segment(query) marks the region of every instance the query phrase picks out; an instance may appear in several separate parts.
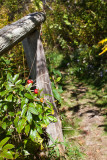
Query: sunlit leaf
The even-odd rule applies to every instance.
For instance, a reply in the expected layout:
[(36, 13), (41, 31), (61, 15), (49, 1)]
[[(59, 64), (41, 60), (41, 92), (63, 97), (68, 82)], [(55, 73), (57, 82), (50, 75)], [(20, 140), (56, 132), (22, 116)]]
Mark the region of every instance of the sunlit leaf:
[(0, 149), (6, 142), (7, 144), (7, 142), (10, 138), (11, 137), (7, 137), (3, 139), (0, 143)]
[(25, 97), (27, 97), (29, 99), (34, 99), (34, 98), (31, 94), (27, 93), (25, 93)]
[(25, 131), (26, 135), (28, 135), (30, 130), (30, 125), (29, 124), (25, 126)]
[(4, 146), (3, 149), (3, 150), (6, 149), (6, 150), (14, 148), (14, 145), (10, 144), (8, 144)]
[(19, 74), (15, 74), (17, 75), (14, 75), (13, 80), (13, 82), (17, 82), (15, 81), (19, 78)]
[(32, 115), (28, 110), (27, 113), (27, 119), (30, 124), (31, 124), (33, 118)]

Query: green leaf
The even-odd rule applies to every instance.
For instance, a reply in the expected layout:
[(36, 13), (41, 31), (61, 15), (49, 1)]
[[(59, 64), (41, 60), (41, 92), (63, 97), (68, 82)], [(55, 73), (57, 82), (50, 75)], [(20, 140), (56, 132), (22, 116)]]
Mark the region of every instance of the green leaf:
[(11, 88), (15, 85), (10, 82), (7, 82), (9, 83), (5, 86), (7, 91), (13, 91), (13, 88)]
[(10, 60), (5, 60), (5, 62), (7, 65), (10, 64)]
[(21, 79), (17, 81), (16, 81), (15, 85), (18, 85), (23, 82), (22, 81)]
[(57, 118), (53, 116), (48, 116), (49, 120), (52, 121), (57, 122)]
[(3, 122), (2, 125), (2, 127), (5, 131), (6, 129), (6, 122)]
[(26, 124), (26, 120), (25, 119), (21, 119), (18, 123), (18, 125), (17, 129), (18, 133), (21, 133), (22, 129), (24, 128)]
[(0, 143), (0, 149), (6, 142), (7, 144), (7, 142), (10, 138), (11, 137), (7, 137), (3, 139)]
[(28, 84), (27, 83), (26, 89), (31, 92), (32, 83)]
[(11, 81), (12, 83), (13, 81), (13, 79), (11, 73), (8, 73), (7, 76), (7, 80)]
[(27, 136), (28, 136), (30, 129), (30, 125), (29, 124), (25, 126), (25, 132)]
[(12, 153), (10, 151), (4, 150), (1, 154), (0, 152), (0, 156), (8, 159), (13, 159)]
[(33, 103), (29, 103), (29, 107), (35, 107), (35, 104)]
[(14, 145), (10, 144), (8, 144), (4, 146), (3, 149), (4, 150), (5, 149), (6, 150), (14, 148)]
[(57, 82), (59, 82), (61, 79), (61, 77), (58, 77), (56, 81)]
[(14, 84), (16, 82), (19, 77), (19, 74), (15, 74), (17, 75), (14, 75), (13, 80)]
[(21, 116), (25, 116), (26, 111), (27, 113), (27, 109), (28, 109), (26, 104), (25, 104), (22, 109)]
[(4, 105), (4, 110), (6, 111), (8, 107), (7, 105)]
[(8, 93), (8, 91), (6, 90), (1, 92), (0, 93), (0, 94), (2, 97)]
[(28, 109), (30, 113), (31, 112), (33, 114), (38, 115), (38, 111), (33, 107), (29, 107)]
[(14, 120), (14, 124), (16, 128), (18, 125), (19, 117), (18, 115)]
[(36, 106), (37, 111), (42, 114), (43, 112), (42, 105), (38, 104)]
[(12, 118), (15, 114), (14, 112), (9, 112), (9, 114)]
[(32, 128), (30, 132), (30, 137), (32, 141), (36, 141), (35, 140), (37, 136), (37, 130), (36, 129), (32, 130)]
[(34, 98), (31, 94), (27, 93), (26, 92), (24, 96), (28, 98), (29, 99), (34, 99)]
[(36, 126), (38, 133), (42, 134), (43, 132), (43, 131), (41, 126), (36, 124)]
[(48, 118), (46, 117), (45, 116), (43, 120), (46, 125), (50, 125), (48, 124), (50, 123)]
[(12, 100), (13, 94), (10, 94), (7, 98), (8, 101), (11, 102), (12, 102)]
[(21, 102), (21, 107), (22, 109), (24, 105), (27, 104), (29, 100), (27, 98), (23, 98)]
[(59, 93), (58, 93), (56, 89), (51, 90), (53, 91), (53, 94), (56, 99), (61, 103), (61, 97)]
[(39, 113), (39, 118), (41, 121), (43, 117), (42, 114)]
[(31, 124), (32, 120), (32, 115), (28, 110), (27, 113), (27, 119), (30, 124)]

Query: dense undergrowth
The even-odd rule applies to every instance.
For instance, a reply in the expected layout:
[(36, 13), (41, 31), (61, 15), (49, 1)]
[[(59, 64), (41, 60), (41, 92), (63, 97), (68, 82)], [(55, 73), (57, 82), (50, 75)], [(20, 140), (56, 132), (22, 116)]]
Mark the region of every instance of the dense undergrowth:
[[(76, 1), (72, 0), (66, 1), (57, 0), (53, 1), (47, 1), (47, 9), (45, 10), (47, 19), (45, 23), (42, 26), (42, 39), (46, 53), (47, 61), (47, 65), (52, 83), (52, 87), (54, 96), (57, 100), (57, 104), (59, 108), (63, 102), (61, 96), (68, 80), (70, 79), (66, 77), (72, 77), (72, 81), (80, 82), (92, 86), (94, 93), (90, 93), (91, 95), (98, 94), (99, 98), (97, 102), (96, 102), (98, 106), (105, 106), (107, 95), (106, 97), (107, 88), (106, 84), (107, 78), (107, 65), (106, 63), (107, 57), (106, 53), (99, 56), (101, 49), (98, 45), (99, 41), (106, 38), (106, 34), (107, 30), (106, 25), (107, 2), (100, 0), (92, 0)], [(53, 110), (46, 110), (47, 104), (44, 104), (40, 101), (41, 97), (37, 97), (31, 92), (29, 87), (27, 88), (25, 84), (28, 77), (29, 70), (28, 70), (21, 42), (4, 56), (0, 59), (1, 63), (0, 64), (1, 69), (0, 74), (0, 114), (0, 123), (1, 127), (0, 138), (0, 149), (1, 159), (7, 158), (8, 159), (22, 159), (33, 159), (40, 158), (39, 152), (44, 148), (43, 150), (48, 150), (48, 157), (51, 159), (60, 159), (58, 149), (54, 150), (54, 146), (58, 144), (57, 140), (51, 148), (46, 147), (45, 138), (46, 136), (44, 130), (46, 126), (49, 122), (49, 118), (46, 119), (45, 114), (50, 114)], [(42, 4), (40, 0), (32, 2), (29, 0), (20, 1), (14, 0), (9, 1), (7, 0), (0, 0), (0, 28), (17, 20), (29, 13), (37, 11), (42, 11)], [(71, 143), (65, 141), (64, 144), (66, 148), (66, 156), (62, 159), (75, 159), (75, 160), (84, 158), (78, 147)], [(71, 126), (64, 115), (62, 115), (63, 119), (62, 123), (64, 127)], [(73, 131), (78, 127), (78, 119), (75, 119)], [(24, 107), (21, 107), (20, 99), (24, 99)], [(69, 131), (64, 131), (64, 137), (69, 136)], [(35, 110), (36, 104), (41, 110)], [(54, 120), (54, 118), (50, 116), (50, 120)], [(37, 138), (35, 143), (34, 139), (35, 135)], [(36, 102), (35, 102), (34, 98), (38, 98)], [(20, 119), (18, 122), (17, 117)], [(63, 72), (66, 76), (63, 76)], [(35, 124), (34, 119), (37, 123)], [(49, 9), (50, 6), (52, 10)]]

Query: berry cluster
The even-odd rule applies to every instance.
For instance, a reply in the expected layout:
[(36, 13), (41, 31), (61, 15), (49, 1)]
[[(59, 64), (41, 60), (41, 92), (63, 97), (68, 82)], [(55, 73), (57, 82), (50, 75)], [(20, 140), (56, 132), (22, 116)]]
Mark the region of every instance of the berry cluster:
[[(32, 83), (33, 85), (33, 80), (29, 80), (31, 79), (27, 80), (27, 84), (28, 84)], [(35, 89), (34, 92), (36, 94), (38, 94), (38, 89)]]

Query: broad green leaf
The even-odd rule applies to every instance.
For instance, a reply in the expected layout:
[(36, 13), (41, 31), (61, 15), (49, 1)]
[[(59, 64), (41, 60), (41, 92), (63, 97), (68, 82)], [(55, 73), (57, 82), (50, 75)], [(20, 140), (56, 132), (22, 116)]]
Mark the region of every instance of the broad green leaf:
[(13, 94), (10, 94), (7, 98), (7, 99), (10, 103), (12, 100)]
[(21, 133), (22, 129), (24, 128), (26, 124), (26, 120), (25, 119), (21, 119), (18, 123), (18, 125), (17, 129), (18, 133)]
[(0, 156), (8, 159), (13, 159), (13, 156), (11, 152), (6, 150), (4, 150), (1, 154), (0, 152)]
[(34, 99), (34, 98), (31, 94), (27, 93), (25, 93), (25, 97), (27, 97), (29, 99)]
[(38, 104), (37, 103), (36, 108), (39, 113), (43, 113), (42, 105)]
[(48, 116), (49, 120), (52, 121), (57, 122), (57, 118), (53, 116)]
[(19, 117), (18, 115), (14, 120), (14, 124), (16, 128), (18, 125)]
[(3, 139), (0, 143), (0, 149), (6, 142), (7, 144), (7, 142), (10, 138), (11, 137), (7, 137)]
[(23, 98), (21, 102), (21, 107), (22, 109), (24, 105), (27, 104), (29, 100), (27, 98)]
[(3, 122), (2, 125), (2, 127), (5, 131), (6, 127), (6, 122)]
[(7, 105), (4, 105), (4, 110), (6, 111), (8, 107)]
[(10, 64), (10, 60), (5, 60), (5, 62), (7, 65)]
[(36, 129), (32, 130), (32, 128), (30, 132), (30, 137), (32, 141), (35, 141), (37, 136), (37, 130)]
[(9, 114), (12, 118), (15, 114), (14, 112), (9, 112)]
[(8, 93), (8, 91), (6, 90), (1, 92), (0, 93), (0, 94), (2, 97)]
[(27, 119), (30, 124), (31, 124), (32, 120), (32, 115), (28, 110), (27, 113)]
[(29, 107), (35, 107), (35, 104), (33, 103), (29, 103)]
[(8, 90), (12, 88), (14, 85), (12, 82), (8, 82), (7, 87), (10, 87), (6, 89), (8, 89)]
[(25, 126), (25, 131), (26, 135), (28, 135), (30, 130), (30, 125), (29, 124)]
[(18, 85), (23, 82), (22, 81), (21, 79), (17, 81), (16, 81), (15, 85)]
[(16, 82), (19, 77), (19, 74), (15, 74), (17, 75), (14, 75), (13, 80), (13, 82)]
[(41, 126), (36, 124), (36, 128), (38, 132), (38, 133), (42, 134), (43, 132), (42, 127)]
[(39, 118), (41, 121), (43, 117), (42, 114), (39, 114)]
[(6, 150), (14, 148), (14, 145), (10, 144), (8, 144), (4, 146), (3, 149), (4, 150), (5, 149)]
[(11, 81), (12, 83), (13, 79), (11, 73), (8, 73), (7, 76), (7, 80)]
[(29, 107), (28, 109), (30, 113), (31, 112), (33, 114), (38, 115), (38, 111), (33, 107)]
[(53, 94), (56, 99), (61, 103), (61, 97), (59, 93), (58, 93), (56, 89), (51, 90), (53, 91)]
[(27, 113), (27, 109), (28, 109), (26, 104), (25, 104), (22, 109), (21, 116), (25, 116), (26, 111)]
[(50, 121), (49, 121), (48, 117), (44, 117), (44, 119), (43, 120), (46, 125), (49, 125)]

